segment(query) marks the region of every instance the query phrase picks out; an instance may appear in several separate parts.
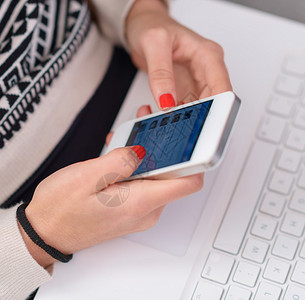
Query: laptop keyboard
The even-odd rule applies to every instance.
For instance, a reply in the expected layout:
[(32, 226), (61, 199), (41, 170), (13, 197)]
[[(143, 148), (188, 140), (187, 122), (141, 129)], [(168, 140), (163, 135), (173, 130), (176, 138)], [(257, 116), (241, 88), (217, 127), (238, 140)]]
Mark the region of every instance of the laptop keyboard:
[(258, 127), (256, 136), (238, 184), (214, 242), (213, 247), (203, 266), (201, 276), (192, 295), (192, 300), (266, 300), (305, 300), (305, 244), (304, 239), (305, 217), (305, 164), (304, 160), (305, 142), (305, 58), (288, 56), (284, 59), (281, 71), (277, 78), (264, 115)]

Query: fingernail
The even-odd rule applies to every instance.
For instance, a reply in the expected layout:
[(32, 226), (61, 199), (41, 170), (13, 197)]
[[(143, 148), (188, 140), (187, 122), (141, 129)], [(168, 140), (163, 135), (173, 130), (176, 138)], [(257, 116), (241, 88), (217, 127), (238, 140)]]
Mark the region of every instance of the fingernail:
[(182, 101), (181, 104), (182, 105), (186, 104)]
[(147, 109), (149, 112), (150, 115), (152, 112), (151, 106), (149, 105), (147, 105)]
[(143, 146), (139, 145), (135, 145), (137, 146), (132, 146), (130, 147), (136, 154), (139, 160), (143, 159), (145, 157), (146, 153), (146, 152)]
[(159, 99), (161, 108), (170, 108), (175, 106), (175, 101), (172, 95), (173, 94), (168, 93), (166, 94), (161, 95)]

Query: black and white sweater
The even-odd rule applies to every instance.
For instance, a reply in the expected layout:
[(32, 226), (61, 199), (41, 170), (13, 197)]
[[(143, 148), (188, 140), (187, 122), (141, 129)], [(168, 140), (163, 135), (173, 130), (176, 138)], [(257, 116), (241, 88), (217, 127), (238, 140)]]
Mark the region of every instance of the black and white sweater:
[[(86, 1), (80, 0), (2, 0), (0, 4), (0, 190), (0, 205), (4, 203), (33, 173), (48, 156), (63, 137), (77, 115), (87, 103), (105, 74), (108, 65), (111, 58), (113, 48), (106, 36), (114, 42), (124, 43), (124, 20), (134, 0), (96, 0), (92, 1), (96, 9), (98, 24), (92, 23)], [(38, 265), (28, 252), (17, 227), (16, 216), (16, 206), (8, 209), (0, 209), (0, 300), (24, 299), (39, 286), (51, 278), (49, 272)]]

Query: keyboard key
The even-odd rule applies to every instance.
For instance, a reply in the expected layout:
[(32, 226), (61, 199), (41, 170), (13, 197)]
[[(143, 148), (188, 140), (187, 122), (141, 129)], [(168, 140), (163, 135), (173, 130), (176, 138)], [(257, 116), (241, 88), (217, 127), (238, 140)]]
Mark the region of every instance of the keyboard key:
[(293, 97), (296, 97), (300, 95), (303, 87), (303, 80), (301, 79), (290, 76), (284, 75), (285, 74), (280, 74), (277, 79), (275, 85), (275, 91), (281, 94)]
[(273, 174), (269, 183), (268, 188), (272, 191), (277, 192), (284, 195), (288, 195), (290, 192), (294, 179), (293, 175), (282, 171), (276, 170)]
[(223, 289), (219, 286), (212, 284), (208, 282), (203, 281), (199, 281), (197, 284), (196, 288), (192, 297), (192, 300), (207, 300), (205, 299), (214, 300), (220, 300), (222, 296), (223, 292)]
[(285, 145), (286, 143), (286, 146), (292, 149), (299, 151), (304, 151), (305, 149), (305, 131), (300, 129), (294, 128), (290, 128), (289, 131), (287, 139)]
[(291, 198), (290, 205), (288, 206), (292, 209), (302, 213), (305, 213), (305, 192), (304, 190), (296, 189), (295, 190)]
[[(260, 193), (269, 169), (270, 165), (273, 160), (275, 153), (275, 148), (272, 144), (268, 144), (260, 141), (257, 141), (252, 148), (241, 178), (233, 195), (232, 194), (232, 199), (217, 235), (214, 243), (214, 247), (233, 254), (237, 254), (239, 251), (248, 227)], [(247, 199), (245, 199), (245, 195), (247, 195)]]
[(249, 290), (236, 286), (230, 286), (228, 290), (228, 292), (225, 298), (225, 300), (250, 300), (251, 294), (252, 294)]
[(257, 300), (279, 300), (282, 291), (281, 288), (272, 284), (270, 284), (266, 282), (261, 282), (258, 289), (254, 299)]
[(305, 129), (305, 109), (303, 108), (298, 108), (296, 112), (296, 114), (293, 122), (295, 126), (299, 127), (303, 129)]
[(272, 250), (272, 254), (286, 259), (292, 260), (295, 256), (297, 248), (299, 243), (298, 240), (288, 237), (282, 235), (278, 235), (280, 236), (277, 236), (275, 243)]
[(258, 138), (259, 138), (268, 142), (274, 143), (276, 144), (280, 143), (281, 140), (286, 126), (286, 121), (278, 117), (272, 116), (264, 116), (260, 124), (259, 129), (257, 133)]
[(300, 257), (305, 258), (305, 242), (304, 240), (302, 248), (299, 255)]
[(204, 278), (224, 284), (227, 283), (230, 274), (235, 261), (232, 257), (215, 252), (211, 252), (207, 260), (201, 275)]
[(302, 172), (299, 178), (298, 177), (297, 185), (300, 187), (305, 189), (305, 171), (302, 171)]
[(304, 107), (305, 105), (305, 97), (304, 93), (301, 97), (301, 103)]
[(289, 285), (287, 289), (284, 297), (283, 300), (305, 300), (305, 289), (297, 286), (291, 285)]
[(285, 202), (285, 197), (284, 197), (281, 195), (273, 193), (270, 192), (270, 193), (265, 194), (261, 205), (260, 210), (262, 212), (270, 215), (275, 217), (279, 217), (281, 215), (286, 201)]
[(252, 264), (241, 261), (238, 265), (234, 275), (233, 280), (234, 281), (239, 283), (250, 287), (254, 287), (256, 283), (258, 276), (260, 272), (260, 268), (259, 267)]
[(291, 98), (285, 97), (278, 95), (272, 95), (269, 102), (267, 109), (269, 112), (269, 113), (277, 115), (284, 117), (288, 117), (291, 115), (292, 109), (294, 105), (294, 101)]
[(256, 236), (258, 236), (262, 238), (270, 240), (272, 239), (275, 232), (277, 226), (277, 222), (271, 218), (263, 215), (258, 215), (256, 218), (252, 227), (251, 233)]
[(298, 283), (305, 285), (305, 262), (301, 261), (298, 261), (296, 264), (291, 277), (291, 280)]
[(269, 246), (267, 243), (257, 240), (258, 239), (249, 238), (246, 243), (242, 256), (243, 257), (246, 259), (259, 263), (263, 263), (264, 260), (266, 256)]
[(294, 75), (299, 76), (304, 76), (305, 74), (305, 56), (301, 55), (290, 55), (285, 58), (283, 65), (283, 70), (285, 73)]
[(287, 263), (273, 258), (270, 258), (268, 262), (265, 270), (263, 276), (264, 278), (281, 284), (285, 283), (288, 273), (290, 269), (290, 264)]
[(283, 170), (286, 171), (294, 173), (297, 172), (298, 169), (300, 165), (302, 159), (302, 155), (298, 152), (292, 150), (284, 149), (281, 153), (278, 160), (277, 165), (278, 168)]
[(282, 224), (281, 229), (283, 232), (296, 236), (301, 236), (303, 232), (305, 224), (305, 216), (300, 214), (289, 212), (288, 212), (285, 217)]

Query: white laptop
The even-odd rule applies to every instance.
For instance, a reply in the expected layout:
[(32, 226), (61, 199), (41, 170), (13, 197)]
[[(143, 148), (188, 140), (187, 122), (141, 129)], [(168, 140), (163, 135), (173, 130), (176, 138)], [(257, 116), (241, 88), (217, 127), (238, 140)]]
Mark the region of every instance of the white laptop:
[[(55, 264), (54, 279), (40, 288), (36, 298), (40, 300), (55, 299), (144, 300), (218, 300), (222, 299), (231, 300), (305, 300), (305, 251), (304, 238), (305, 216), (305, 167), (304, 163), (305, 135), (305, 25), (227, 2), (202, 0), (173, 0), (171, 13), (181, 22), (199, 33), (220, 43), (225, 51), (227, 64), (235, 91), (242, 100), (242, 108), (225, 159), (218, 169), (206, 174), (204, 188), (201, 192), (168, 205), (156, 227), (148, 231), (134, 234), (105, 243), (77, 253), (69, 264)], [(146, 75), (139, 73), (136, 78), (113, 128), (120, 123), (135, 116), (136, 109), (141, 104), (154, 103), (149, 91)]]

